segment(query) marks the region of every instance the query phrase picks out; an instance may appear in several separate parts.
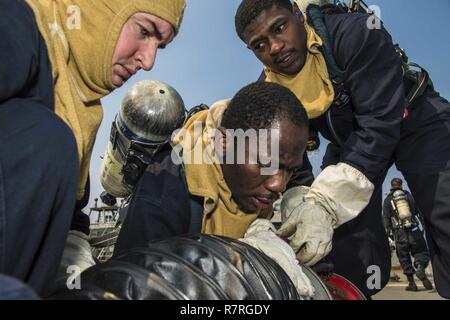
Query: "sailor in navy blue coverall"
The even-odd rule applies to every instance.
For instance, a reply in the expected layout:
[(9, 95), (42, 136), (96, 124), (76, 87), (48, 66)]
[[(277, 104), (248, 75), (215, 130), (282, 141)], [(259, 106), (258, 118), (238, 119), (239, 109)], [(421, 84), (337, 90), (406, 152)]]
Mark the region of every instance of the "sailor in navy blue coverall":
[(336, 272), (348, 277), (369, 296), (378, 291), (367, 289), (366, 282), (370, 274), (366, 272), (371, 265), (379, 266), (382, 272), (382, 287), (387, 283), (390, 271), (390, 264), (388, 244), (381, 218), (382, 206), (382, 184), (388, 170), (394, 163), (404, 176), (424, 217), (437, 290), (443, 297), (450, 297), (450, 103), (431, 87), (410, 106), (405, 114), (405, 96), (412, 84), (403, 80), (399, 57), (395, 53), (391, 38), (387, 33), (372, 33), (366, 26), (367, 16), (356, 14), (325, 16), (325, 21), (330, 37), (334, 55), (338, 64), (345, 70), (346, 78), (344, 83), (351, 96), (351, 102), (343, 107), (332, 107), (330, 112), (333, 126), (343, 143), (339, 144), (331, 133), (324, 116), (312, 121), (312, 126), (331, 142), (323, 160), (322, 168), (344, 161), (350, 163), (366, 175), (376, 187), (369, 206), (355, 219), (337, 229), (333, 241), (334, 248), (328, 258), (334, 263)]
[[(443, 297), (450, 297), (450, 103), (430, 86), (411, 104), (407, 104), (407, 95), (415, 84), (403, 77), (402, 60), (397, 53), (391, 37), (385, 29), (374, 30), (367, 28), (368, 15), (358, 13), (325, 15), (323, 19), (329, 39), (329, 47), (336, 63), (343, 72), (343, 88), (350, 101), (340, 106), (334, 105), (324, 115), (311, 120), (311, 127), (330, 142), (323, 160), (322, 169), (343, 162), (358, 170), (373, 183), (375, 189), (368, 205), (356, 218), (336, 229), (333, 238), (333, 249), (327, 258), (333, 262), (336, 272), (350, 279), (368, 296), (375, 294), (388, 283), (390, 271), (390, 255), (388, 241), (382, 222), (382, 184), (388, 170), (394, 163), (406, 179), (419, 209), (423, 212), (429, 243), (437, 290)], [(283, 38), (288, 34), (293, 37), (301, 36), (290, 31), (294, 24), (290, 24), (295, 13), (287, 9), (287, 4), (275, 7), (272, 0), (271, 5), (250, 22), (252, 27), (244, 30), (250, 32), (249, 38), (268, 43), (266, 51), (254, 54), (264, 63), (275, 64), (282, 59), (296, 42), (293, 38)], [(305, 158), (305, 166), (290, 183), (290, 187), (313, 184), (314, 179), (310, 165)], [(368, 280), (373, 275), (374, 265), (381, 271), (380, 287), (368, 287)], [(271, 45), (281, 48), (277, 57), (274, 49), (268, 54)], [(274, 23), (271, 27), (265, 24)]]

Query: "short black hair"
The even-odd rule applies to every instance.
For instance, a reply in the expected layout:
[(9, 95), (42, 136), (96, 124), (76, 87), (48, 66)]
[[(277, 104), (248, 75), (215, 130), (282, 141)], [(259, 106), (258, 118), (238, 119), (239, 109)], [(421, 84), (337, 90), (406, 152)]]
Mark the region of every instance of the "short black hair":
[(237, 10), (235, 17), (235, 25), (236, 31), (239, 37), (244, 41), (243, 34), (246, 27), (265, 10), (270, 9), (274, 6), (276, 6), (280, 8), (284, 8), (290, 11), (293, 11), (293, 6), (290, 0), (243, 0)]
[(265, 82), (258, 82), (249, 85), (243, 88), (234, 96), (223, 115), (221, 126), (227, 129), (239, 129), (246, 130), (253, 129), (257, 130), (262, 129), (271, 129), (274, 123), (286, 119), (290, 119), (291, 123), (299, 127), (309, 128), (309, 121), (305, 109), (297, 97), (288, 89), (278, 84)]
[(402, 187), (403, 183), (403, 181), (399, 178), (393, 178), (391, 181), (391, 187)]

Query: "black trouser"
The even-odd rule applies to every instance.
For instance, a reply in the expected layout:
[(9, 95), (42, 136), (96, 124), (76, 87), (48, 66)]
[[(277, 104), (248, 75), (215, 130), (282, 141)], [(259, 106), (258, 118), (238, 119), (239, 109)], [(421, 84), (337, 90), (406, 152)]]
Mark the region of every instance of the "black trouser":
[[(381, 212), (382, 212), (382, 182), (384, 181), (385, 175), (374, 180), (375, 189), (369, 204), (361, 213), (358, 217), (336, 229), (333, 239), (333, 248), (327, 259), (333, 263), (335, 272), (351, 281), (354, 284), (368, 297), (372, 296), (381, 290), (389, 281), (391, 266), (390, 252), (388, 239), (383, 224)], [(327, 166), (339, 163), (339, 149), (330, 143), (323, 161), (323, 168)]]
[(434, 279), (438, 293), (443, 297), (450, 298), (450, 105), (448, 101), (442, 98), (438, 94), (431, 92), (419, 99), (408, 117), (403, 123), (401, 140), (395, 154), (395, 162), (397, 167), (403, 174), (406, 180), (418, 207), (422, 213), (424, 218), (428, 245), (430, 252), (434, 275)]
[(74, 210), (78, 175), (78, 167), (76, 143), (72, 132), (64, 122), (51, 111), (30, 99), (13, 99), (0, 103), (0, 273), (10, 275), (27, 283), (40, 294), (45, 294), (54, 280), (62, 254)]
[[(428, 266), (430, 258), (426, 242), (423, 234), (421, 230), (417, 227), (411, 229), (400, 229), (394, 230), (394, 236), (396, 247), (396, 253), (402, 268), (405, 275), (410, 276), (415, 274), (415, 267), (423, 266), (424, 270)], [(411, 259), (411, 254), (414, 259), (414, 267)]]

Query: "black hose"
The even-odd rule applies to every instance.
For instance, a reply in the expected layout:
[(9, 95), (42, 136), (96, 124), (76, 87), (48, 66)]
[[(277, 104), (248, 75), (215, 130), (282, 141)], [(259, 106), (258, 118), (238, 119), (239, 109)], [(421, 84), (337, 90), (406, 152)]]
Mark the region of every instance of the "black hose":
[(90, 268), (82, 273), (80, 278), (82, 290), (71, 291), (65, 288), (53, 295), (50, 299), (121, 300), (160, 300), (164, 299), (179, 300), (189, 299), (200, 300), (302, 300), (289, 277), (277, 263), (263, 253), (249, 245), (229, 238), (205, 235), (190, 235), (182, 237), (177, 237), (151, 243), (146, 248), (136, 248), (123, 253), (106, 262)]

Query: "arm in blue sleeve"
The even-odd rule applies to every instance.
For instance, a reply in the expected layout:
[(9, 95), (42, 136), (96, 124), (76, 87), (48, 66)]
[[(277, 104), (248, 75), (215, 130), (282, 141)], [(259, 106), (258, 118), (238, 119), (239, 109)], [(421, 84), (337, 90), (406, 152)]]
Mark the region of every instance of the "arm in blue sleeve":
[(115, 253), (119, 253), (132, 248), (145, 246), (150, 242), (184, 234), (189, 232), (190, 222), (191, 218), (190, 211), (189, 193), (182, 179), (165, 170), (155, 173), (146, 171), (140, 180), (135, 190), (115, 248)]
[(339, 34), (334, 35), (337, 60), (345, 71), (345, 88), (350, 92), (354, 111), (354, 130), (344, 145), (341, 161), (345, 162), (355, 167), (365, 174), (369, 179), (373, 179), (384, 171), (389, 164), (395, 148), (400, 138), (400, 130), (405, 106), (405, 92), (401, 67), (401, 61), (396, 53), (391, 37), (384, 28), (371, 30), (367, 26), (368, 15), (354, 14), (347, 17), (348, 21), (343, 21)]

